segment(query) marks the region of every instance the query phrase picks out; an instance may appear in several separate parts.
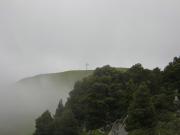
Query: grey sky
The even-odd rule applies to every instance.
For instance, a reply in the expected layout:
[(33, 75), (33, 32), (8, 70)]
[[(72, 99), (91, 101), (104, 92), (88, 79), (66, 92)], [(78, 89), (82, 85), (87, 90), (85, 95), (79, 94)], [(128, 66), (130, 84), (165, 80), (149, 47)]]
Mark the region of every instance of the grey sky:
[(28, 76), (43, 73), (52, 72), (56, 72), (73, 69), (84, 69), (85, 62), (89, 63), (91, 68), (93, 68), (107, 64), (114, 66), (129, 67), (134, 64), (139, 62), (143, 64), (145, 67), (150, 68), (158, 66), (162, 68), (175, 56), (180, 55), (180, 0), (0, 0), (0, 70), (1, 78), (15, 80)]

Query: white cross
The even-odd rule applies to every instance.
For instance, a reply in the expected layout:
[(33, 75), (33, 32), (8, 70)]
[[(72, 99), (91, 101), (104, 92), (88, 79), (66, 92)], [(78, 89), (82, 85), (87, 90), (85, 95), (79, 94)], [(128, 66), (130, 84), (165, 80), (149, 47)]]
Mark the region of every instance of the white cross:
[(86, 72), (88, 69), (89, 64), (87, 62), (85, 66), (86, 66)]

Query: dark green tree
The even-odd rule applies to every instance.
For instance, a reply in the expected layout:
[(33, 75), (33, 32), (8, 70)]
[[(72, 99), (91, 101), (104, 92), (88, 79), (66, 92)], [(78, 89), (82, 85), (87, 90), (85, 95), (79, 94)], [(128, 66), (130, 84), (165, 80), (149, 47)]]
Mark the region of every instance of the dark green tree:
[(138, 63), (138, 64), (133, 65), (127, 72), (129, 76), (133, 81), (135, 83), (139, 85), (142, 81), (145, 81), (145, 78), (144, 69), (141, 64)]
[(81, 127), (85, 127), (88, 130), (92, 130), (106, 127), (106, 125), (110, 124), (127, 113), (128, 103), (129, 103), (128, 92), (132, 93), (124, 88), (126, 84), (125, 83), (124, 74), (119, 71), (115, 68), (113, 68), (109, 66), (105, 66), (101, 68), (98, 68), (95, 70), (93, 75), (87, 78), (82, 81), (76, 83), (74, 88), (72, 92), (70, 93), (70, 97), (67, 104), (68, 105), (72, 108), (72, 110), (79, 122)]
[(79, 135), (79, 129), (77, 121), (74, 117), (74, 115), (70, 109), (65, 109), (67, 110), (64, 110), (61, 117), (57, 117), (54, 122), (55, 127), (54, 134), (55, 135)]
[(53, 133), (53, 119), (49, 111), (45, 111), (40, 117), (36, 119), (36, 129), (34, 135), (52, 135)]
[(146, 84), (144, 82), (143, 85), (142, 83), (134, 94), (132, 103), (130, 105), (128, 111), (128, 117), (126, 123), (126, 130), (130, 132), (139, 129), (153, 129), (156, 125), (156, 121), (154, 108), (151, 100), (151, 96), (149, 92), (149, 90)]
[(55, 117), (61, 117), (62, 113), (63, 113), (64, 107), (62, 99), (61, 99), (56, 110)]
[[(169, 89), (170, 91), (171, 89), (172, 93), (177, 90), (178, 92), (180, 94), (180, 57), (175, 57), (173, 61), (168, 64), (165, 68), (163, 74), (163, 80), (165, 87), (168, 87)], [(180, 98), (180, 96), (179, 94), (179, 96)]]

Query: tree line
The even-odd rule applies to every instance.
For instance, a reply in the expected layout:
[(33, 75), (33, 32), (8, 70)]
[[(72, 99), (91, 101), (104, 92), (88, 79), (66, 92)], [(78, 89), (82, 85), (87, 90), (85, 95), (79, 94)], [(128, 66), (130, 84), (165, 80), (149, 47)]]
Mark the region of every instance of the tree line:
[[(64, 106), (61, 99), (53, 117), (49, 111), (44, 112), (40, 117), (36, 119), (36, 129), (33, 135), (84, 135), (88, 134), (97, 135), (107, 135), (112, 126), (112, 123), (118, 119), (124, 119), (124, 126), (129, 135), (180, 135), (180, 100), (179, 102), (180, 94), (180, 57), (175, 57), (172, 62), (171, 62), (162, 70), (155, 68), (151, 70), (143, 68), (142, 64), (136, 64), (134, 65), (126, 71), (122, 71), (109, 65), (96, 69), (93, 74), (75, 83), (73, 90), (69, 93), (69, 97)], [(100, 129), (103, 132), (95, 132)]]

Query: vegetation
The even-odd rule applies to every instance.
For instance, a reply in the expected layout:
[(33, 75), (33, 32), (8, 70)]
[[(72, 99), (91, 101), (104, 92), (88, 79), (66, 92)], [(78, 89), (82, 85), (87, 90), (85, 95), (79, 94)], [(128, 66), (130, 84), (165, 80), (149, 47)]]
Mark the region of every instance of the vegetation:
[(128, 132), (129, 130), (130, 132), (139, 129), (140, 126), (143, 129), (151, 129), (152, 132), (152, 127), (153, 129), (156, 125), (156, 120), (155, 111), (152, 103), (150, 93), (149, 95), (149, 90), (146, 84), (141, 84), (134, 94), (133, 96), (133, 100), (129, 107), (128, 112), (128, 118), (126, 124), (127, 124), (126, 128)]
[[(49, 134), (54, 135), (84, 135), (88, 134), (93, 135), (106, 135), (110, 130), (112, 126), (112, 123), (118, 119), (124, 119), (125, 130), (128, 131), (128, 135), (180, 135), (180, 117), (179, 110), (180, 110), (178, 98), (180, 94), (180, 57), (175, 57), (173, 61), (168, 64), (162, 72), (158, 67), (152, 70), (142, 68), (142, 64), (136, 64), (126, 71), (123, 72), (116, 68), (111, 67), (107, 65), (101, 68), (97, 68), (93, 73), (93, 74), (76, 83), (64, 107), (61, 100), (59, 104), (55, 116), (51, 119), (50, 115), (48, 121), (44, 114), (37, 119), (35, 135), (46, 135), (42, 132), (37, 132), (43, 130), (45, 126), (48, 130)], [(42, 119), (44, 119), (44, 124), (41, 123)]]
[(36, 130), (34, 134), (35, 135), (50, 135), (52, 133), (53, 129), (52, 125), (53, 123), (53, 117), (52, 119), (51, 115), (49, 111), (45, 111), (41, 116), (42, 117), (39, 117), (36, 121)]

